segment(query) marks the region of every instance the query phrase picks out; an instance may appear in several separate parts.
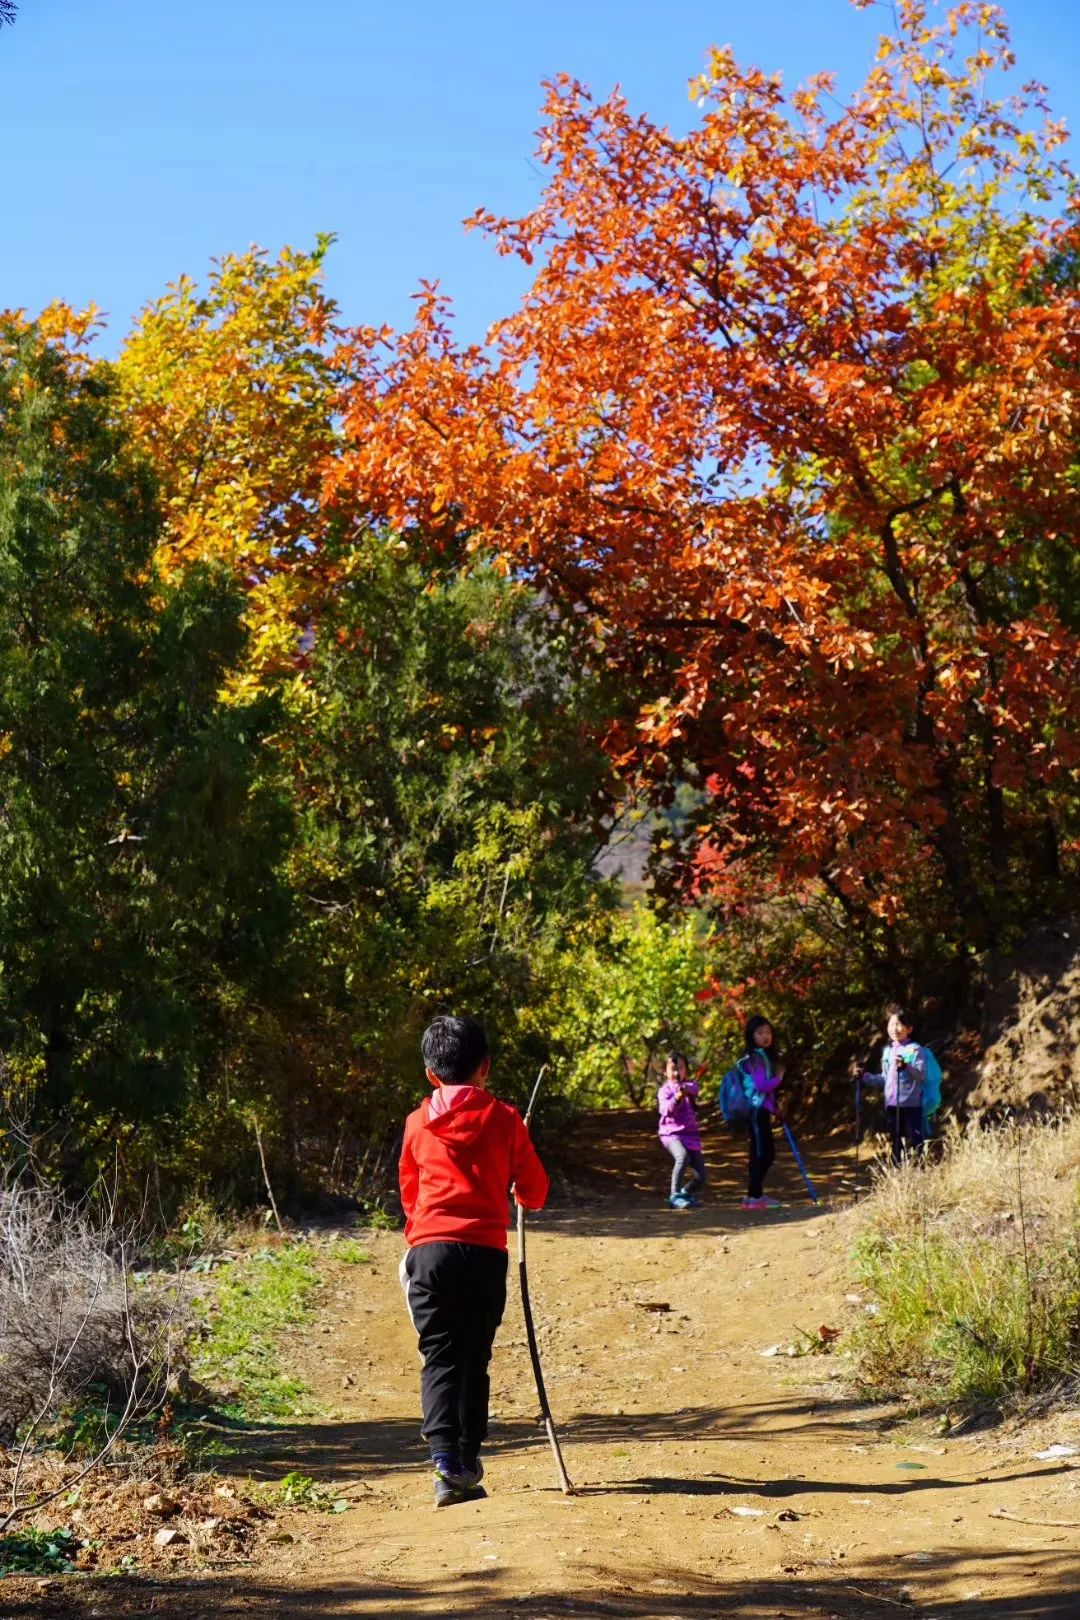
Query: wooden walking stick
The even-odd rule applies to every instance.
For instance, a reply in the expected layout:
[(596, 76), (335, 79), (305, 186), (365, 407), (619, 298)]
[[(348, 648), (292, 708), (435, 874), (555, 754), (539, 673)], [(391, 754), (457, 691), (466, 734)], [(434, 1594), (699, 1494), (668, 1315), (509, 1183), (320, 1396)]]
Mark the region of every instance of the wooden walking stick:
[[(527, 1277), (525, 1231), (525, 1208), (519, 1203), (517, 1209), (517, 1246), (520, 1292), (529, 1353), (545, 1429), (555, 1462), (559, 1485), (564, 1494), (574, 1494), (574, 1489), (566, 1470), (545, 1386), (532, 1314)], [(544, 1064), (538, 1075), (525, 1117), (525, 1124), (528, 1126), (539, 1089), (548, 1065)]]

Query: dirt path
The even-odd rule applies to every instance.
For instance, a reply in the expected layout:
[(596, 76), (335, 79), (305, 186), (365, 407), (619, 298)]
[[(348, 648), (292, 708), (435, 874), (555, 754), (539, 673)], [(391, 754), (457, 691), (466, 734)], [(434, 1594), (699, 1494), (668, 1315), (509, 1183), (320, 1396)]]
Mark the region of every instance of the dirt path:
[[(992, 1620), (1024, 1616), (1080, 1616), (1080, 1530), (994, 1518), (1003, 1507), (1022, 1518), (1080, 1522), (1080, 1469), (1032, 1460), (1044, 1431), (941, 1440), (923, 1430), (889, 1427), (883, 1412), (844, 1397), (831, 1357), (762, 1357), (762, 1349), (851, 1318), (850, 1211), (809, 1208), (787, 1169), (777, 1183), (792, 1206), (753, 1220), (722, 1201), (735, 1190), (720, 1177), (708, 1209), (679, 1215), (656, 1207), (663, 1162), (643, 1154), (635, 1133), (617, 1177), (622, 1190), (552, 1210), (531, 1225), (530, 1267), (546, 1371), (577, 1496), (561, 1497), (540, 1431), (515, 1289), (495, 1353), (489, 1500), (435, 1513), (417, 1429), (417, 1358), (397, 1286), (398, 1234), (372, 1234), (370, 1266), (335, 1266), (325, 1317), (296, 1336), (287, 1353), (333, 1416), (278, 1432), (242, 1464), (266, 1475), (297, 1468), (352, 1494), (357, 1505), (342, 1516), (306, 1515), (297, 1542), (275, 1549), (274, 1564), (259, 1570), (217, 1570), (181, 1586), (135, 1581), (98, 1583), (90, 1615), (321, 1617), (472, 1615), (484, 1620), (573, 1616), (676, 1620), (721, 1615), (751, 1620), (914, 1614)], [(1055, 1424), (1046, 1439), (1080, 1439), (1076, 1415)], [(815, 1154), (826, 1192), (844, 1167)], [(647, 1202), (625, 1186), (656, 1172)], [(7, 1608), (0, 1593), (0, 1615), (43, 1614), (42, 1607)]]

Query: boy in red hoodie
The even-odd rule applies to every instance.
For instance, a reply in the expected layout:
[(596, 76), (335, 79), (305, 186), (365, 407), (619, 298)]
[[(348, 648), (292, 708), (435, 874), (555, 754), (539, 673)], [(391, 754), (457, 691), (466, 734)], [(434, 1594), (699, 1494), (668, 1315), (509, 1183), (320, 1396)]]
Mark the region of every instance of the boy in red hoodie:
[(436, 1089), (406, 1120), (399, 1172), (407, 1248), (399, 1271), (421, 1356), (422, 1436), (430, 1447), (435, 1469), (436, 1506), (482, 1497), (480, 1448), (487, 1435), (489, 1387), (488, 1363), (506, 1301), (508, 1193), (512, 1183), (517, 1201), (529, 1210), (541, 1208), (550, 1184), (518, 1112), (486, 1091), (490, 1060), (485, 1032), (472, 1018), (438, 1017), (422, 1035), (422, 1052), (427, 1078)]

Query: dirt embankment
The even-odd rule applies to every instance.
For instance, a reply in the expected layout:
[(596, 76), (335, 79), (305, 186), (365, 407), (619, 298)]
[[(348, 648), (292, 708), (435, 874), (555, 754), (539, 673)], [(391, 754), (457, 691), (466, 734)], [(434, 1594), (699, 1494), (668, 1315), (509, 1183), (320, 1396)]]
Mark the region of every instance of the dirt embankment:
[(977, 1116), (994, 1115), (1008, 1109), (1039, 1111), (1080, 1106), (1080, 916), (1051, 922), (1035, 930), (1016, 952), (987, 966), (980, 998), (979, 1049), (969, 1064), (956, 1067), (950, 1077), (960, 1095), (966, 1094), (965, 1107)]

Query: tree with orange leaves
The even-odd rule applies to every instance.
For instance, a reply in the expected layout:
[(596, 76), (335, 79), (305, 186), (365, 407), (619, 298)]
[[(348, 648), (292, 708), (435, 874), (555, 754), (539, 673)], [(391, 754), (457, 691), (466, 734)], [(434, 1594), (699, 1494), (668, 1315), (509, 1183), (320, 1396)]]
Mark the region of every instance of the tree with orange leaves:
[(825, 74), (797, 93), (720, 49), (693, 88), (701, 116), (684, 139), (566, 77), (549, 84), (539, 156), (550, 173), (540, 205), (522, 219), (474, 216), (499, 249), (537, 267), (530, 291), (484, 346), (459, 347), (439, 289), (425, 288), (415, 329), (399, 337), (357, 332), (341, 356), (353, 379), (341, 404), (352, 451), (329, 471), (331, 486), (430, 541), (465, 533), (591, 616), (607, 658), (651, 677), (654, 695), (612, 742), (626, 766), (662, 797), (680, 775), (701, 790), (683, 874), (689, 885), (733, 897), (762, 882), (824, 890), (851, 920), (877, 930), (926, 914), (969, 944), (992, 943), (1009, 917), (1059, 882), (1075, 835), (1080, 743), (1080, 623), (1068, 603), (1078, 577), (1076, 436), (1071, 404), (1080, 346), (1076, 282), (1052, 272), (1076, 239), (1059, 129), (1035, 84), (1006, 99), (998, 83), (1013, 61), (1000, 8), (969, 0), (934, 18), (926, 0), (898, 0), (896, 35), (883, 38), (865, 86), (842, 106)]

